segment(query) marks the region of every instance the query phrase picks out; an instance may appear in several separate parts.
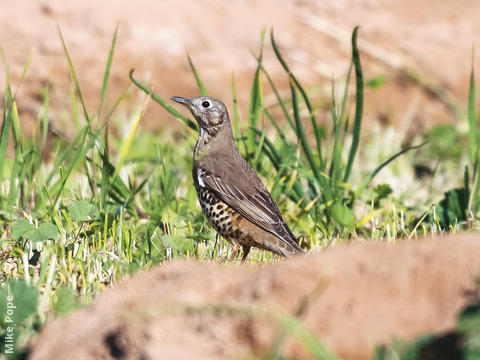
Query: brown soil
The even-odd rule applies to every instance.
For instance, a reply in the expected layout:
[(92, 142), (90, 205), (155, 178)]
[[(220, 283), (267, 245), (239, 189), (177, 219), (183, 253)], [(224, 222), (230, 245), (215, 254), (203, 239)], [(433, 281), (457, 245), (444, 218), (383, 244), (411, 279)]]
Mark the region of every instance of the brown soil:
[[(347, 70), (350, 53), (350, 34), (354, 26), (361, 25), (360, 42), (366, 80), (382, 73), (387, 76), (387, 85), (378, 90), (367, 92), (367, 119), (393, 123), (408, 123), (418, 130), (440, 121), (453, 121), (452, 105), (465, 105), (472, 44), (480, 32), (480, 7), (477, 0), (421, 0), (339, 0), (330, 2), (309, 0), (293, 1), (286, 0), (178, 1), (144, 0), (135, 2), (111, 0), (99, 1), (90, 0), (34, 2), (27, 0), (0, 2), (0, 42), (10, 66), (15, 88), (29, 53), (33, 55), (32, 65), (17, 97), (21, 118), (26, 132), (32, 131), (31, 121), (36, 118), (41, 102), (41, 90), (48, 83), (51, 87), (51, 119), (57, 128), (70, 132), (72, 127), (65, 113), (70, 108), (68, 68), (55, 25), (61, 28), (75, 66), (90, 112), (95, 112), (98, 103), (104, 68), (115, 24), (120, 25), (112, 76), (111, 100), (129, 83), (128, 70), (136, 67), (136, 76), (149, 84), (165, 99), (173, 95), (190, 96), (197, 92), (186, 58), (187, 50), (196, 64), (211, 94), (221, 98), (231, 105), (231, 74), (235, 71), (242, 112), (246, 113), (250, 86), (256, 62), (249, 51), (258, 49), (261, 27), (274, 28), (278, 42), (293, 70), (307, 87), (316, 86), (321, 90), (316, 96), (330, 98), (330, 79), (334, 73), (339, 81)], [(173, 124), (171, 117), (157, 105), (151, 103), (145, 116), (144, 126), (155, 128), (162, 124)], [(281, 89), (288, 91), (288, 83), (267, 41), (265, 65), (282, 85)], [(133, 88), (125, 103), (127, 110), (139, 103), (138, 90)], [(412, 69), (423, 78), (421, 87), (416, 81), (406, 80), (404, 68)], [(0, 70), (0, 80), (3, 84), (4, 72)], [(437, 85), (447, 92), (438, 92)]]
[[(270, 350), (275, 337), (280, 332), (274, 317), (280, 318), (287, 313), (297, 313), (302, 324), (343, 359), (367, 359), (376, 345), (390, 342), (393, 336), (408, 339), (427, 333), (441, 334), (454, 328), (459, 311), (470, 301), (468, 296), (477, 291), (475, 282), (480, 274), (480, 244), (478, 236), (459, 235), (452, 238), (406, 241), (396, 245), (382, 244), (360, 244), (330, 248), (319, 253), (280, 262), (270, 266), (260, 266), (225, 264), (202, 264), (185, 261), (177, 261), (134, 276), (104, 294), (92, 308), (49, 322), (34, 342), (30, 359), (202, 359), (256, 358)], [(290, 333), (282, 347), (284, 354), (304, 359), (311, 357)]]

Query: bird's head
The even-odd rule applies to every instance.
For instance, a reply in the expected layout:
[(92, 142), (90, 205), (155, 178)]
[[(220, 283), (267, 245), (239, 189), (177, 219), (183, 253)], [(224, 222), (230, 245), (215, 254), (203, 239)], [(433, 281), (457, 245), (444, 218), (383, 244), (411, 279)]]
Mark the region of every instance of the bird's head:
[(197, 96), (188, 98), (178, 97), (171, 97), (172, 100), (185, 106), (191, 112), (199, 126), (207, 132), (212, 135), (218, 132), (222, 128), (229, 125), (229, 118), (227, 108), (220, 100), (206, 96)]

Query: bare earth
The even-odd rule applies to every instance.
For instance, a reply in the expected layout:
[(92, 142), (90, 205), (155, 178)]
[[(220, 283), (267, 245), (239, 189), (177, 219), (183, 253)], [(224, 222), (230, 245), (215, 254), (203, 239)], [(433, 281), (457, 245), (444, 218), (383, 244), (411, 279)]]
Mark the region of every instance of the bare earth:
[[(471, 60), (471, 48), (480, 33), (480, 5), (477, 0), (338, 0), (334, 1), (248, 0), (207, 0), (191, 1), (143, 0), (135, 2), (111, 0), (41, 1), (18, 0), (0, 3), (0, 43), (10, 66), (15, 88), (29, 54), (33, 55), (31, 66), (17, 97), (20, 114), (26, 132), (32, 131), (31, 121), (36, 118), (41, 102), (41, 90), (50, 83), (52, 122), (59, 128), (70, 132), (72, 127), (66, 113), (70, 107), (68, 66), (61, 45), (56, 26), (61, 28), (76, 70), (90, 112), (94, 114), (99, 101), (105, 63), (115, 26), (119, 24), (116, 54), (112, 71), (111, 102), (129, 84), (128, 71), (136, 67), (136, 76), (150, 85), (165, 99), (173, 95), (188, 96), (198, 93), (186, 57), (187, 52), (191, 55), (211, 95), (219, 97), (231, 106), (231, 76), (235, 72), (242, 113), (246, 113), (250, 87), (256, 63), (251, 51), (258, 52), (261, 28), (274, 28), (278, 43), (294, 72), (307, 87), (316, 87), (313, 96), (317, 99), (329, 99), (332, 75), (340, 81), (347, 71), (350, 54), (350, 35), (355, 25), (360, 25), (360, 45), (366, 80), (381, 74), (386, 75), (387, 83), (380, 89), (366, 94), (366, 113), (369, 120), (395, 124), (406, 122), (417, 130), (427, 128), (435, 123), (453, 121), (452, 106), (465, 106)], [(169, 128), (178, 126), (164, 110), (151, 103), (143, 121), (143, 126), (154, 128), (167, 124)], [(280, 68), (267, 39), (265, 54), (265, 66), (282, 89), (288, 91), (287, 78)], [(140, 102), (138, 89), (132, 89), (124, 105), (127, 110)], [(421, 78), (420, 84), (405, 77), (405, 69), (414, 70)], [(441, 86), (443, 92), (435, 93), (436, 86)], [(1, 84), (5, 73), (0, 71)]]
[[(480, 242), (478, 236), (461, 235), (451, 238), (406, 241), (396, 245), (383, 244), (360, 244), (330, 248), (319, 253), (280, 262), (270, 266), (260, 266), (225, 264), (201, 264), (185, 261), (176, 261), (148, 272), (139, 274), (103, 294), (94, 307), (49, 323), (35, 340), (30, 360), (57, 359), (240, 359), (257, 357), (271, 350), (275, 336), (279, 334), (279, 327), (275, 319), (280, 319), (288, 313), (301, 313), (299, 317), (303, 325), (343, 359), (368, 359), (376, 345), (390, 342), (393, 336), (408, 339), (430, 332), (441, 334), (453, 328), (459, 311), (469, 302), (469, 295), (476, 292), (475, 282), (480, 274)], [(312, 358), (291, 333), (282, 347), (283, 354), (299, 358)]]

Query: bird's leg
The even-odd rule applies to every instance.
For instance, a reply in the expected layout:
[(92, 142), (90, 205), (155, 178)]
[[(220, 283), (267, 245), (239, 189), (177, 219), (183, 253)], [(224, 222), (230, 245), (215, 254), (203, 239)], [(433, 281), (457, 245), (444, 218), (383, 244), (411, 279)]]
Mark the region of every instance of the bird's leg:
[(241, 261), (243, 263), (244, 263), (250, 251), (251, 247), (249, 246), (243, 245), (242, 247), (243, 255)]
[(230, 256), (229, 261), (233, 261), (236, 257), (240, 249), (239, 245), (235, 244), (234, 243), (234, 247), (231, 257)]

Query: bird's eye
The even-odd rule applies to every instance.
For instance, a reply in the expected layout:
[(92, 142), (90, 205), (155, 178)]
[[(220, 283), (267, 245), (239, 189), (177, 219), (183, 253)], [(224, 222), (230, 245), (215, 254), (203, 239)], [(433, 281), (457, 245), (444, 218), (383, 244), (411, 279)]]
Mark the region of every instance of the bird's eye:
[(202, 102), (202, 107), (204, 108), (208, 108), (210, 105), (211, 104), (207, 101), (203, 101), (205, 102)]

